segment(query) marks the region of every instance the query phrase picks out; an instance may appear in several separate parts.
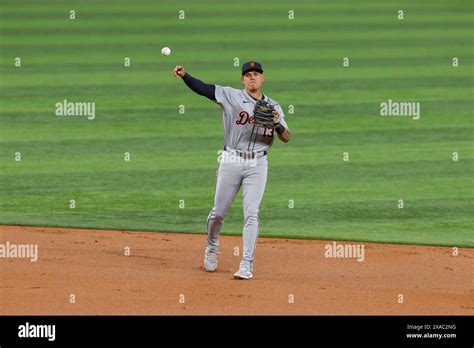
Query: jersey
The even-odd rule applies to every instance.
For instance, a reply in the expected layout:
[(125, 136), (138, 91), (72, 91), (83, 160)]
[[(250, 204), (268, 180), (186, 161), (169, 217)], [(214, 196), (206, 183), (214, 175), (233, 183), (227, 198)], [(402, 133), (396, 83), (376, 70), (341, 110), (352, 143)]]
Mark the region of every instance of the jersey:
[[(268, 150), (277, 134), (273, 128), (265, 129), (253, 125), (253, 112), (256, 100), (250, 96), (246, 90), (240, 90), (230, 87), (226, 87), (215, 85), (215, 96), (216, 102), (220, 105), (223, 110), (223, 115), (224, 137), (225, 145), (235, 150), (247, 150), (259, 152)], [(266, 96), (263, 96), (264, 100), (273, 106), (280, 114), (280, 123), (286, 128), (288, 128), (285, 120), (283, 111), (279, 104), (275, 101)]]

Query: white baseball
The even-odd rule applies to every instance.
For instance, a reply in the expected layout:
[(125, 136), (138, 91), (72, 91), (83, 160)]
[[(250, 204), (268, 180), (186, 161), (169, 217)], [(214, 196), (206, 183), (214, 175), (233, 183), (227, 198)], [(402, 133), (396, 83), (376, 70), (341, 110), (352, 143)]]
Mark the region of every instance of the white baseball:
[(161, 51), (162, 55), (167, 56), (171, 54), (171, 49), (168, 47), (164, 47)]

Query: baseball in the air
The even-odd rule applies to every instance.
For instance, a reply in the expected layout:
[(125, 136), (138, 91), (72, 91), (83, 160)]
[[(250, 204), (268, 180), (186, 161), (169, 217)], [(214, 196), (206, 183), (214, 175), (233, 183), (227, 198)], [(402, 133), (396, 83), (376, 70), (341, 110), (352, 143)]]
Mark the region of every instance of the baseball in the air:
[(167, 56), (171, 54), (171, 49), (168, 47), (164, 47), (161, 52), (163, 54), (161, 55)]

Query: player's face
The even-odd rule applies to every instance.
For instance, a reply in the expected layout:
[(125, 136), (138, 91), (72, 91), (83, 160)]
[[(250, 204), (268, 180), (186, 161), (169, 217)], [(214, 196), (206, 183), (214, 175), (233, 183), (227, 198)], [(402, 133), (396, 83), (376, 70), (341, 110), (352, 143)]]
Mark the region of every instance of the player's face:
[(241, 79), (245, 87), (248, 91), (254, 92), (259, 90), (264, 81), (264, 75), (265, 74), (254, 71), (250, 71), (243, 75)]

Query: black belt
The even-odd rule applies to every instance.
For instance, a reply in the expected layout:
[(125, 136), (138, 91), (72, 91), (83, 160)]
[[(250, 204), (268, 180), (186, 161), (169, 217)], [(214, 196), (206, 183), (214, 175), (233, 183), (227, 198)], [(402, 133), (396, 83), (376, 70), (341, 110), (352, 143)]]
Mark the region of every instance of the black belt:
[(260, 157), (267, 155), (267, 151), (261, 151), (255, 152), (244, 150), (243, 151), (239, 150), (235, 150), (230, 148), (226, 146), (224, 146), (224, 150), (234, 152), (241, 157), (248, 159), (254, 159), (257, 154), (262, 153), (262, 156)]

